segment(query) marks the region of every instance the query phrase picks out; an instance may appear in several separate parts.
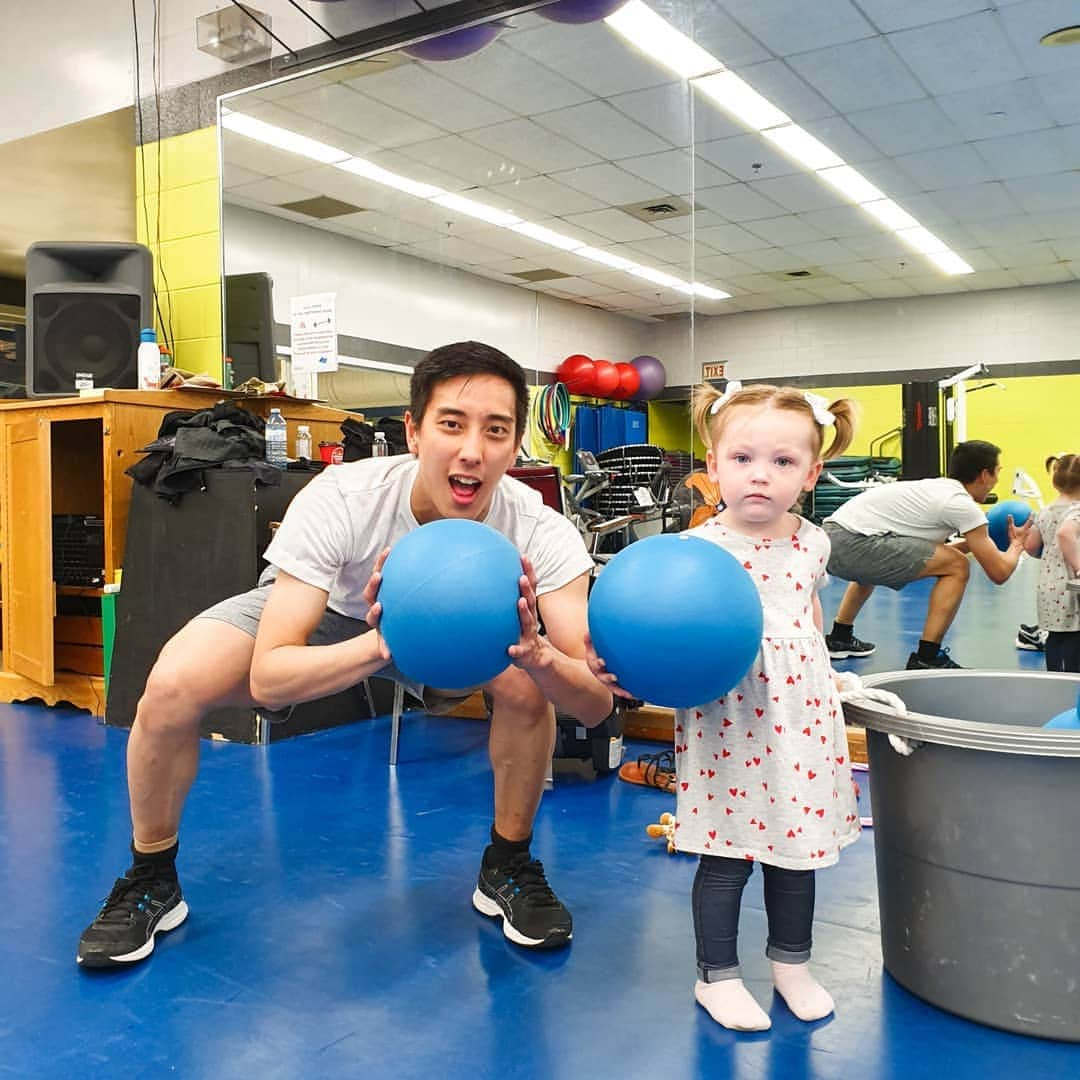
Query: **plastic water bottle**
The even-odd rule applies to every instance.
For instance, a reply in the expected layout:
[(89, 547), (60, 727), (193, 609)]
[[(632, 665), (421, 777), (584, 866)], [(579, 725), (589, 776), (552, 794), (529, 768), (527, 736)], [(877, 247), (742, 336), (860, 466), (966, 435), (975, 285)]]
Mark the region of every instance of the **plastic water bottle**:
[(312, 442), (309, 425), (301, 425), (298, 427), (295, 444), (295, 455), (298, 460), (310, 461), (312, 452)]
[(385, 457), (389, 455), (389, 447), (387, 442), (385, 433), (377, 430), (374, 434), (374, 440), (372, 448), (372, 457)]
[(140, 342), (137, 352), (137, 369), (138, 389), (143, 390), (156, 390), (160, 389), (161, 363), (161, 354), (156, 339), (156, 334), (154, 328), (143, 328), (140, 332)]
[(265, 445), (266, 461), (277, 468), (286, 469), (288, 460), (287, 449), (287, 424), (279, 408), (272, 408), (265, 426)]

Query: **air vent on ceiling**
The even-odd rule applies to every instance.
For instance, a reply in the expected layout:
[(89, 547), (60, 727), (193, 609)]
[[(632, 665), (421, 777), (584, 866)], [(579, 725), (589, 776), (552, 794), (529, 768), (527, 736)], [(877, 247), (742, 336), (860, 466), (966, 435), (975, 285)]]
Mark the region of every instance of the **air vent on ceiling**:
[(772, 272), (765, 275), (779, 281), (786, 283), (808, 279), (829, 279), (829, 275), (817, 267), (807, 267), (794, 270)]
[(668, 196), (635, 203), (622, 205), (616, 208), (641, 221), (651, 222), (688, 216), (692, 209), (691, 205), (681, 198), (673, 196)]
[(326, 219), (361, 212), (366, 209), (337, 199), (321, 195), (311, 198), (282, 204), (278, 204), (279, 208), (320, 219)]
[(659, 321), (671, 321), (686, 320), (690, 318), (690, 311), (660, 313), (652, 314), (652, 318)]
[(514, 273), (511, 276), (527, 281), (535, 283), (565, 278), (572, 276), (565, 273), (551, 269), (546, 268)]

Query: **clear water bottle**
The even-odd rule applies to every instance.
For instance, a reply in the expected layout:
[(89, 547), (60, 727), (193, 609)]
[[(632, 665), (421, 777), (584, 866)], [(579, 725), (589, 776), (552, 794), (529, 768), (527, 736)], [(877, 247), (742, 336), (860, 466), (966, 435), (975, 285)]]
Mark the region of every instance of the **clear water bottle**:
[(295, 444), (295, 455), (298, 460), (310, 461), (312, 453), (312, 440), (309, 425), (299, 425), (297, 432)]
[(160, 385), (161, 365), (161, 355), (156, 339), (156, 334), (154, 328), (142, 328), (140, 332), (140, 343), (137, 350), (137, 369), (138, 389), (143, 390), (158, 390)]
[(372, 457), (385, 457), (389, 455), (389, 447), (387, 442), (385, 433), (377, 430), (374, 434), (374, 440), (372, 448)]
[(266, 461), (277, 468), (285, 469), (288, 461), (287, 448), (287, 424), (279, 408), (272, 408), (265, 426), (265, 447)]

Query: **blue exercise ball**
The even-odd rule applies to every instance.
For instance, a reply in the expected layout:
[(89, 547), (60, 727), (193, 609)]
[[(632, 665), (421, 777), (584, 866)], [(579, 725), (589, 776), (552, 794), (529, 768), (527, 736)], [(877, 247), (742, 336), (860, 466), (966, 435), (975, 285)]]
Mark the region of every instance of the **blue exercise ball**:
[(1075, 708), (1068, 709), (1056, 715), (1043, 726), (1047, 729), (1060, 729), (1080, 731), (1080, 695), (1079, 693)]
[(570, 24), (582, 24), (606, 18), (625, 4), (627, 0), (557, 0), (557, 2), (535, 9), (536, 14), (553, 21)]
[(432, 62), (441, 62), (457, 60), (472, 54), (492, 43), (505, 26), (500, 22), (491, 22), (448, 32), (404, 47), (401, 51), (417, 59)]
[(1007, 550), (1009, 546), (1009, 535), (1007, 518), (1011, 516), (1015, 525), (1020, 526), (1024, 524), (1031, 515), (1031, 509), (1028, 504), (1017, 500), (1005, 500), (992, 505), (987, 513), (989, 532), (990, 537), (998, 548), (1003, 551)]
[(603, 569), (592, 588), (587, 618), (595, 649), (622, 687), (638, 698), (660, 706), (686, 708), (714, 700), (729, 692), (745, 675), (759, 652), (764, 624), (758, 590), (737, 559), (722, 548), (702, 538), (685, 534), (662, 534), (637, 541), (619, 552)]
[(395, 543), (385, 563), (378, 599), (383, 606), (380, 628), (398, 669), (417, 682), (440, 689), (457, 689), (483, 685), (510, 665), (507, 649), (521, 639), (517, 605), (522, 567), (519, 552), (505, 536), (486, 525), (471, 520), (447, 519), (424, 524)]

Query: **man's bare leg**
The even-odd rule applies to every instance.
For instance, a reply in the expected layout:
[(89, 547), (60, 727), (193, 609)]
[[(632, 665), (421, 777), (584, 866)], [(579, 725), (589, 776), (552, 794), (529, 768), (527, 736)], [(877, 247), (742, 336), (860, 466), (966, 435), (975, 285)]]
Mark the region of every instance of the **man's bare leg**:
[(851, 581), (847, 586), (835, 617), (836, 621), (844, 624), (853, 625), (862, 608), (874, 591), (874, 585), (866, 585)]
[(970, 575), (969, 561), (963, 554), (945, 545), (939, 545), (927, 563), (920, 577), (937, 577), (930, 596), (927, 615), (922, 635), (924, 640), (940, 644), (953, 621), (963, 598)]

